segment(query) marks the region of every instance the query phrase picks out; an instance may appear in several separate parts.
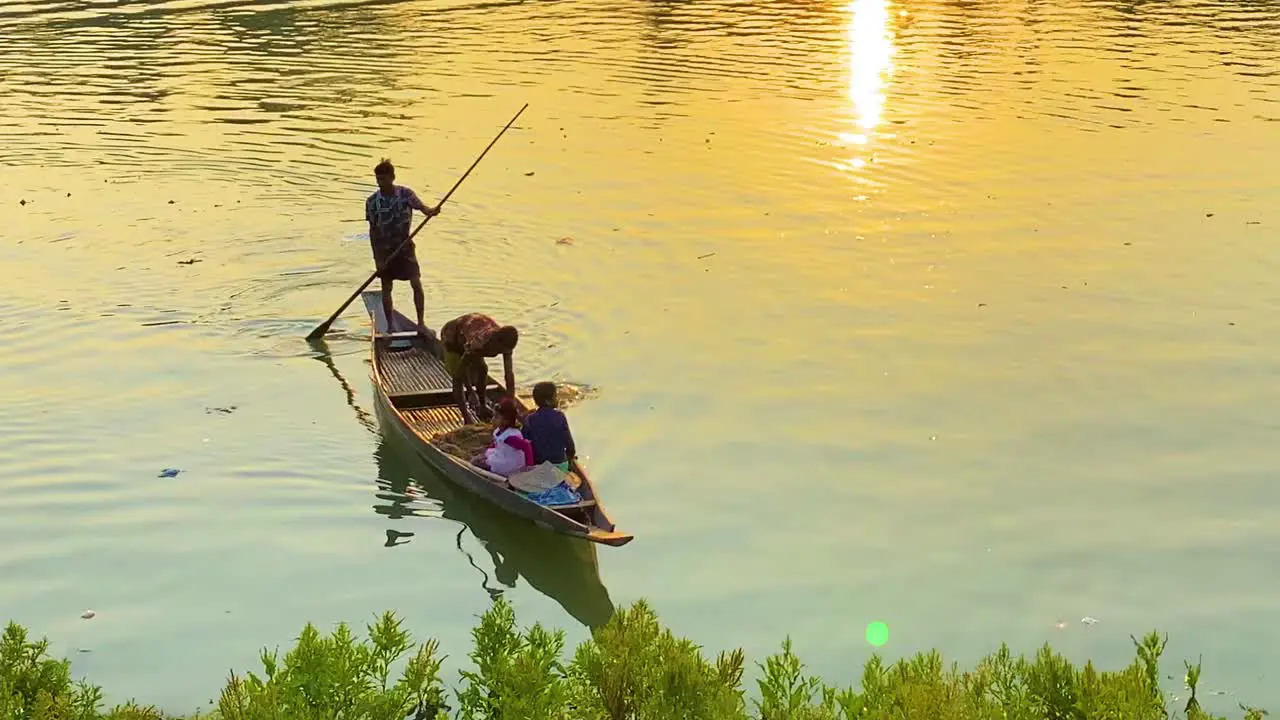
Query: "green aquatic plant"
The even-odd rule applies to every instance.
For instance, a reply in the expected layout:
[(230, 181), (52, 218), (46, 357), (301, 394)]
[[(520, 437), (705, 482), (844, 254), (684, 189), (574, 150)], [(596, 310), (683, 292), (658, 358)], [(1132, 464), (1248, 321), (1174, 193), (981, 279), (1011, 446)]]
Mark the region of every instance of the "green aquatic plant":
[[(1202, 710), (1197, 694), (1202, 665), (1185, 663), (1185, 684), (1190, 694), (1182, 708), (1169, 708), (1159, 684), (1159, 664), (1168, 640), (1154, 632), (1134, 641), (1135, 656), (1129, 667), (1101, 672), (1090, 662), (1079, 668), (1045, 645), (1033, 657), (1015, 656), (1006, 644), (968, 670), (946, 665), (938, 652), (921, 653), (888, 665), (876, 654), (865, 665), (857, 688), (838, 688), (808, 674), (787, 638), (778, 652), (759, 663), (758, 695), (749, 709), (743, 685), (745, 655), (738, 649), (709, 660), (698, 646), (669, 632), (644, 600), (619, 611), (566, 659), (564, 634), (536, 624), (522, 631), (511, 606), (499, 597), (472, 629), (471, 668), (462, 670), (450, 709), (436, 642), (416, 644), (395, 615), (386, 612), (367, 627), (367, 637), (358, 637), (344, 624), (325, 636), (308, 623), (288, 653), (262, 650), (260, 672), (231, 673), (212, 712), (189, 720), (705, 720), (1170, 720), (1223, 720)], [(101, 689), (72, 678), (68, 661), (50, 658), (47, 640), (32, 641), (24, 629), (11, 623), (0, 640), (0, 720), (169, 720), (157, 708), (128, 703), (103, 712)], [(1263, 720), (1265, 711), (1241, 705), (1244, 720)]]
[(103, 717), (112, 720), (163, 720), (163, 714), (156, 708), (139, 706), (132, 702), (117, 707), (104, 714), (100, 710), (103, 696), (99, 687), (71, 679), (69, 660), (54, 660), (49, 656), (47, 639), (32, 641), (24, 628), (10, 621), (0, 639), (0, 720), (98, 720)]
[(506, 602), (497, 602), (483, 615), (473, 633), (474, 649), (470, 656), (476, 670), (461, 672), (464, 685), (457, 695), (462, 720), (549, 719), (561, 716), (568, 696), (568, 685), (560, 659), (564, 645), (563, 632), (549, 632), (538, 624), (523, 634), (516, 628), (514, 611)]
[(368, 640), (357, 639), (344, 623), (325, 637), (312, 625), (307, 623), (292, 649), (281, 660), (277, 651), (261, 653), (262, 676), (250, 672), (242, 676), (232, 673), (218, 700), (217, 715), (224, 720), (264, 720), (282, 718), (293, 720), (331, 720), (335, 718), (358, 718), (364, 720), (433, 720), (444, 716), (444, 688), (439, 676), (441, 662), (434, 639), (416, 648), (395, 682), (391, 683), (391, 667), (415, 647), (409, 633), (403, 629), (401, 620), (387, 612), (367, 628)]
[(677, 638), (660, 624), (655, 613), (645, 601), (637, 601), (632, 607), (620, 610), (588, 640), (579, 646), (567, 671), (573, 700), (573, 713), (567, 716), (577, 720), (657, 720), (676, 717), (688, 720), (730, 720), (743, 717), (743, 694), (740, 688), (744, 662), (742, 650), (720, 654), (714, 662), (706, 661), (697, 645), (686, 639)]

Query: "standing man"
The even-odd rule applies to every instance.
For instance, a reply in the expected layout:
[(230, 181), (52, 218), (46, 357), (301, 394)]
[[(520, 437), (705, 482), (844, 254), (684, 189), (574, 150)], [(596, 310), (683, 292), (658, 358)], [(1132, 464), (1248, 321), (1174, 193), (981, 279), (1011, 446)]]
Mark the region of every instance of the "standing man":
[[(394, 184), (395, 170), (390, 160), (384, 158), (374, 169), (378, 190), (368, 197), (365, 206), (371, 244), (378, 276), (381, 280), (384, 313), (388, 324), (388, 332), (394, 332), (392, 291), (394, 280), (409, 280), (413, 293), (419, 335), (427, 336), (428, 332), (424, 322), (425, 296), (421, 281), (415, 245), (409, 240), (412, 212), (416, 209), (429, 218), (439, 214), (440, 208), (427, 208), (410, 188)], [(408, 246), (392, 259), (392, 254), (406, 242)]]

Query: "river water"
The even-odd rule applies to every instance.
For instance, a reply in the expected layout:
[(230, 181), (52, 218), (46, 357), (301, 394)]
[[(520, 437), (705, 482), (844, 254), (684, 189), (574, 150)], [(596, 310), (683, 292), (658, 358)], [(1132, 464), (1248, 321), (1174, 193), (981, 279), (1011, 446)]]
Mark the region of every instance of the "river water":
[[(305, 621), (360, 623), (395, 608), (418, 634), (441, 638), (451, 675), (463, 664), (473, 618), (501, 591), (524, 619), (565, 627), (574, 644), (616, 604), (647, 597), (670, 627), (713, 650), (741, 646), (759, 660), (789, 634), (810, 668), (832, 682), (855, 682), (868, 655), (867, 622), (889, 623), (888, 658), (934, 647), (965, 664), (1005, 642), (1026, 651), (1048, 640), (1071, 657), (1115, 665), (1132, 658), (1130, 635), (1157, 628), (1170, 634), (1168, 673), (1181, 677), (1181, 658), (1203, 657), (1209, 708), (1280, 704), (1279, 422), (1280, 246), (1280, 3), (1269, 0), (794, 1), (434, 2), (3, 0), (0, 28), (0, 613), (45, 634), (114, 700), (132, 696), (184, 712), (215, 697), (228, 668), (252, 668), (261, 645), (287, 644)], [(590, 554), (510, 523), (441, 488), (426, 469), (377, 433), (358, 300), (320, 350), (301, 339), (370, 272), (362, 204), (382, 155), (423, 198), (439, 198), (522, 103), (531, 106), (419, 238), (432, 324), (477, 309), (522, 328), (517, 380), (556, 379), (594, 389), (569, 414), (588, 466), (631, 545)]]

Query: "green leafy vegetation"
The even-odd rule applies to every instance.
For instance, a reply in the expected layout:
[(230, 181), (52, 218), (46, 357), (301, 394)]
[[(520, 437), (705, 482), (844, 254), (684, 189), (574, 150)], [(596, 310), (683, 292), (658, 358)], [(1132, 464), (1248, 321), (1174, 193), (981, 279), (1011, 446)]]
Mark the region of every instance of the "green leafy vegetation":
[[(499, 598), (474, 627), (470, 669), (463, 671), (449, 706), (437, 643), (416, 644), (393, 613), (383, 614), (360, 639), (344, 624), (326, 636), (308, 623), (289, 652), (262, 651), (260, 673), (231, 674), (212, 712), (190, 720), (596, 720), (1002, 720), (1211, 720), (1196, 698), (1201, 666), (1185, 663), (1186, 700), (1171, 708), (1158, 683), (1165, 640), (1155, 633), (1134, 640), (1136, 655), (1131, 665), (1118, 671), (1100, 671), (1090, 663), (1079, 669), (1045, 645), (1033, 658), (1014, 657), (1006, 645), (968, 670), (946, 665), (936, 651), (887, 665), (876, 655), (866, 665), (858, 688), (834, 688), (807, 674), (788, 640), (759, 666), (758, 699), (748, 700), (743, 685), (746, 658), (740, 649), (708, 659), (697, 646), (662, 627), (652, 609), (643, 600), (620, 611), (567, 659), (563, 633), (540, 626), (519, 629), (512, 607)], [(49, 657), (47, 640), (33, 641), (22, 627), (10, 623), (0, 641), (0, 720), (168, 720), (172, 717), (155, 708), (130, 703), (104, 711), (101, 689), (71, 678), (69, 662)], [(1266, 712), (1241, 706), (1245, 720), (1261, 720)]]

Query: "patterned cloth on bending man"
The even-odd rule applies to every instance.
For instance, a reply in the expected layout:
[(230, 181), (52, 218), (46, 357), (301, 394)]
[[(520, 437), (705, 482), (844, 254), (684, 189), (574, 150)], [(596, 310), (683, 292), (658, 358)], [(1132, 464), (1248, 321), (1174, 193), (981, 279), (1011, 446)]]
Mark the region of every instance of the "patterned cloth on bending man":
[(447, 322), (441, 329), (440, 339), (446, 350), (458, 354), (480, 354), (493, 335), (501, 327), (494, 319), (482, 313), (468, 313)]

